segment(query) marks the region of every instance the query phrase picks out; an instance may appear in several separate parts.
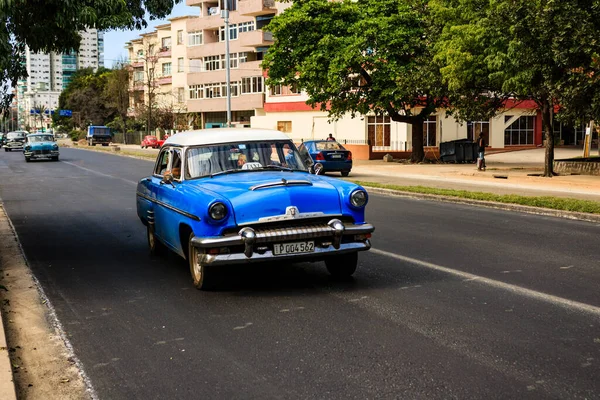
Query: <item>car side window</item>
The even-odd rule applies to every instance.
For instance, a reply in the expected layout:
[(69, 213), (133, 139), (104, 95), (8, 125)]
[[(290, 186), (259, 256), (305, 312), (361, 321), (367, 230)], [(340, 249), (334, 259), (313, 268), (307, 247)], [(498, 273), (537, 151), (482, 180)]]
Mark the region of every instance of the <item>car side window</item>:
[(181, 170), (182, 166), (181, 149), (173, 149), (172, 154), (172, 162), (171, 171), (172, 175), (175, 180), (181, 180)]
[(158, 161), (154, 171), (155, 175), (163, 176), (164, 174), (167, 170), (169, 164), (170, 154), (170, 149), (163, 149), (159, 155)]

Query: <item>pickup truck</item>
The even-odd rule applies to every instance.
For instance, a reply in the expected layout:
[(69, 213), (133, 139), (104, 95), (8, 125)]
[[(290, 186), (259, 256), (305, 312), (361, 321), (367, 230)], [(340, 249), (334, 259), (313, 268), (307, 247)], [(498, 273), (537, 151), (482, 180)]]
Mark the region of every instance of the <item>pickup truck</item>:
[(97, 144), (101, 144), (107, 147), (112, 140), (112, 136), (109, 128), (105, 126), (88, 126), (86, 138), (89, 146), (94, 146)]

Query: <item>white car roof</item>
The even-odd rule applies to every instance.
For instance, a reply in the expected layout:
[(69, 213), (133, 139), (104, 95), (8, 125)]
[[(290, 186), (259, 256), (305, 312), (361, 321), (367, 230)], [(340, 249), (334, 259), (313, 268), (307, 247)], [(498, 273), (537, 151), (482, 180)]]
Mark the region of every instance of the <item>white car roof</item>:
[(204, 145), (250, 141), (273, 140), (291, 140), (288, 136), (278, 130), (246, 128), (215, 128), (213, 129), (205, 129), (178, 133), (170, 137), (165, 141), (164, 145), (179, 145), (183, 146)]

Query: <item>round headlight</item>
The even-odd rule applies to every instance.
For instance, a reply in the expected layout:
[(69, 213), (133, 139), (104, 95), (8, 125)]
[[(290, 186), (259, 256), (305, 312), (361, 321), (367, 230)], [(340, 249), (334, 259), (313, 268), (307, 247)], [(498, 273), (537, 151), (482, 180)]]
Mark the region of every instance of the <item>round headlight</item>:
[(365, 191), (361, 190), (357, 190), (351, 194), (350, 200), (351, 204), (355, 207), (362, 207), (366, 204), (367, 200), (367, 195)]
[(209, 214), (211, 218), (217, 221), (219, 221), (225, 218), (227, 214), (227, 209), (225, 205), (223, 203), (217, 202), (212, 205), (209, 210)]
[(59, 146), (56, 144), (54, 144), (53, 147), (54, 150), (57, 150)]

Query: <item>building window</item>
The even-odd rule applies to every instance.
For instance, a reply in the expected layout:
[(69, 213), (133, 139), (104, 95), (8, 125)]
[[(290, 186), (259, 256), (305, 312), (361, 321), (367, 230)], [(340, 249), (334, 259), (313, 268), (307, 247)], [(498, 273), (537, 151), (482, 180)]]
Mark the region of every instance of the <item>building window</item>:
[(367, 120), (367, 131), (369, 143), (373, 146), (390, 146), (391, 128), (391, 124), (389, 116), (369, 116)]
[(202, 45), (202, 31), (197, 31), (199, 32), (190, 32), (188, 35), (188, 46), (195, 46)]
[[(521, 116), (509, 126), (505, 128), (504, 141), (504, 145), (529, 145), (534, 144), (534, 140), (535, 116)], [(505, 123), (514, 117), (506, 115), (505, 118)]]
[(563, 123), (559, 123), (555, 121), (553, 125), (554, 125), (554, 137), (561, 141), (561, 145), (576, 145), (584, 140), (586, 127), (585, 124), (581, 124), (573, 126)]
[(224, 69), (224, 64), (222, 69), (221, 64), (221, 57), (222, 56), (218, 55), (216, 56), (208, 56), (204, 58), (204, 70), (207, 71), (212, 71), (217, 70)]
[(177, 33), (177, 45), (179, 45), (183, 44), (183, 30), (178, 30)]
[(271, 86), (269, 89), (269, 94), (272, 96), (282, 95), (282, 85), (280, 84), (277, 85)]
[(177, 87), (177, 99), (178, 103), (182, 103), (185, 101), (184, 97), (184, 93), (185, 89), (183, 87), (179, 87), (178, 89)]
[[(229, 40), (237, 40), (238, 36), (238, 25), (236, 24), (231, 24), (229, 27)], [(219, 28), (219, 41), (221, 42), (225, 41), (225, 28), (224, 26)]]
[(171, 76), (171, 68), (172, 64), (170, 62), (168, 63), (163, 63), (162, 66), (162, 75), (165, 76)]
[(230, 68), (238, 68), (238, 53), (230, 53)]
[(292, 131), (292, 121), (277, 121), (277, 130), (281, 132), (287, 133), (291, 133)]
[(238, 23), (238, 32), (240, 33), (247, 32), (255, 30), (255, 24), (256, 23), (253, 21), (248, 22)]
[(185, 58), (181, 57), (177, 59), (178, 70), (176, 71), (180, 72), (184, 72), (184, 59)]
[(189, 88), (189, 99), (197, 99), (202, 97), (199, 97), (202, 85), (190, 85)]
[(248, 52), (239, 52), (238, 55), (239, 63), (243, 63), (247, 62), (248, 58)]
[(165, 37), (161, 39), (161, 43), (162, 47), (161, 46), (161, 51), (167, 51), (171, 49), (171, 37)]
[(488, 146), (490, 144), (489, 139), (490, 124), (489, 121), (467, 121), (467, 139), (473, 141), (478, 139), (480, 133), (483, 133), (485, 142)]
[(133, 78), (134, 82), (139, 82), (143, 81), (144, 77), (144, 72), (142, 71), (134, 71), (134, 76)]
[(286, 95), (295, 95), (301, 93), (301, 91), (298, 87), (297, 84), (293, 84), (288, 86), (284, 86), (284, 85), (279, 84), (270, 87), (269, 92), (271, 96)]
[(242, 78), (241, 84), (242, 88), (242, 94), (259, 93), (263, 93), (263, 76), (258, 76), (256, 77), (246, 77)]
[(431, 116), (423, 122), (423, 145), (432, 147), (436, 145), (436, 138), (437, 116)]

